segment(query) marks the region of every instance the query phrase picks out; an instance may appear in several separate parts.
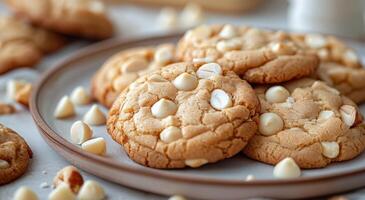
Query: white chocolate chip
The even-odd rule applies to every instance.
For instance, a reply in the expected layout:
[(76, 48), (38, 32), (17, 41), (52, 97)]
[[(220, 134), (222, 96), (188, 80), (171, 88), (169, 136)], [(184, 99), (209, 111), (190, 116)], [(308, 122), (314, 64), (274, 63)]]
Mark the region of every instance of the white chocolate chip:
[(178, 23), (178, 19), (176, 10), (172, 8), (168, 7), (166, 7), (161, 10), (157, 20), (160, 27), (165, 30), (172, 30), (176, 28), (177, 28)]
[(319, 59), (326, 60), (329, 58), (329, 53), (327, 49), (320, 49), (317, 54), (319, 54), (317, 55), (321, 58)]
[(357, 64), (359, 61), (359, 59), (355, 52), (352, 50), (348, 50), (344, 53), (343, 58), (346, 63)]
[(58, 103), (55, 110), (54, 115), (55, 117), (61, 119), (59, 118), (64, 118), (69, 117), (75, 115), (75, 111), (74, 106), (72, 102), (68, 96), (65, 96), (61, 98), (61, 99)]
[(181, 138), (182, 138), (182, 134), (181, 129), (174, 126), (171, 126), (163, 130), (160, 134), (160, 139), (164, 142), (166, 143), (170, 143), (175, 141)]
[(265, 113), (261, 115), (259, 121), (259, 129), (260, 133), (266, 136), (269, 136), (277, 133), (283, 129), (284, 125), (284, 123), (281, 117), (275, 113)]
[(85, 105), (89, 103), (90, 101), (90, 97), (84, 87), (80, 86), (76, 88), (75, 88), (71, 94), (70, 99), (71, 97), (72, 102), (77, 105)]
[(196, 26), (202, 23), (202, 22), (204, 18), (204, 13), (202, 9), (198, 4), (194, 3), (188, 3), (185, 7), (181, 13), (180, 18), (180, 22), (183, 28), (188, 28)]
[(11, 80), (7, 82), (6, 89), (7, 97), (13, 100), (15, 100), (16, 96), (21, 89), (28, 83), (22, 80)]
[(160, 64), (166, 64), (172, 61), (174, 56), (171, 48), (167, 47), (162, 47), (157, 49), (154, 55), (154, 61), (155, 61)]
[(178, 76), (178, 78), (177, 76), (173, 82), (174, 86), (179, 90), (188, 91), (193, 90), (197, 87), (198, 83), (198, 80), (196, 76), (188, 73), (183, 73)]
[(220, 41), (218, 42), (216, 46), (217, 50), (221, 52), (231, 51), (232, 50), (236, 50), (240, 48), (241, 47), (241, 43), (240, 40), (236, 39), (230, 39), (232, 40)]
[(10, 167), (10, 165), (8, 161), (0, 159), (0, 169), (5, 169)]
[(177, 110), (177, 105), (173, 102), (169, 100), (163, 98), (158, 101), (151, 107), (151, 111), (152, 115), (158, 118), (163, 118), (168, 116), (171, 115), (175, 114)]
[(15, 193), (13, 199), (14, 200), (38, 200), (38, 198), (36, 194), (37, 193), (35, 193), (29, 188), (25, 186), (21, 186), (23, 187), (18, 188)]
[(254, 175), (250, 174), (246, 177), (246, 179), (244, 180), (248, 181), (252, 181), (256, 179)]
[(290, 95), (289, 91), (283, 87), (281, 86), (273, 86), (266, 91), (265, 96), (266, 100), (271, 103), (280, 103), (285, 102)]
[(218, 110), (222, 110), (224, 109), (232, 106), (232, 100), (230, 96), (223, 90), (219, 89), (214, 89), (211, 94), (210, 103), (212, 107)]
[(282, 43), (276, 42), (271, 45), (271, 50), (275, 53), (279, 54), (280, 55), (290, 55), (295, 53), (295, 50), (290, 46), (284, 43)]
[(343, 105), (342, 107), (341, 105), (340, 111), (341, 117), (344, 123), (350, 127), (354, 125), (356, 118), (357, 112), (355, 107), (353, 106), (347, 105)]
[(274, 177), (282, 179), (289, 178), (293, 178), (300, 177), (301, 173), (301, 171), (297, 164), (296, 163), (291, 157), (287, 157), (279, 162), (274, 168), (273, 173)]
[(197, 70), (197, 72), (196, 73), (198, 77), (204, 79), (208, 79), (213, 76), (221, 75), (222, 73), (222, 69), (220, 65), (216, 63), (208, 63), (203, 65)]
[(72, 143), (77, 144), (81, 144), (86, 141), (90, 139), (92, 136), (92, 129), (85, 123), (81, 121), (76, 121), (71, 127), (70, 134)]
[(92, 153), (98, 155), (104, 155), (106, 152), (106, 144), (104, 138), (99, 137), (87, 141), (82, 144), (81, 147), (84, 150), (90, 153)]
[(90, 180), (87, 180), (82, 186), (78, 194), (77, 199), (80, 200), (101, 200), (105, 199), (105, 195), (106, 197), (104, 190), (98, 182)]
[(106, 9), (105, 5), (102, 1), (96, 0), (92, 1), (90, 1), (90, 3), (88, 5), (90, 11), (94, 13), (101, 14), (105, 13)]
[(323, 111), (322, 111), (319, 113), (318, 120), (319, 121), (323, 122), (333, 117), (335, 117), (335, 113), (333, 111), (329, 110), (325, 110)]
[(187, 200), (187, 199), (180, 195), (176, 195), (169, 197), (169, 199), (167, 200)]
[(219, 34), (219, 36), (225, 39), (227, 39), (235, 37), (238, 35), (236, 30), (234, 26), (228, 24), (226, 25), (222, 28), (222, 29)]
[(97, 105), (93, 105), (88, 112), (84, 115), (83, 120), (86, 123), (90, 125), (104, 125), (106, 122), (106, 118), (104, 114)]
[(190, 167), (195, 168), (197, 168), (209, 162), (207, 161), (209, 160), (203, 159), (188, 159), (190, 160), (185, 160), (185, 164)]
[(210, 57), (205, 57), (203, 58), (193, 58), (193, 63), (210, 63), (214, 61), (214, 58)]
[(121, 69), (122, 73), (129, 73), (138, 72), (143, 70), (147, 68), (148, 68), (148, 62), (144, 59), (137, 57), (139, 58), (131, 58), (129, 59), (121, 65)]
[(74, 200), (76, 199), (75, 195), (67, 184), (63, 183), (62, 183), (58, 186), (49, 194), (48, 199), (51, 200)]
[(326, 38), (321, 35), (315, 34), (309, 34), (305, 36), (305, 43), (311, 48), (321, 48), (326, 46), (327, 45), (327, 41)]
[(339, 148), (340, 148), (338, 143), (336, 142), (321, 142), (322, 150), (323, 150), (322, 153), (325, 157), (330, 158), (336, 158), (339, 154)]

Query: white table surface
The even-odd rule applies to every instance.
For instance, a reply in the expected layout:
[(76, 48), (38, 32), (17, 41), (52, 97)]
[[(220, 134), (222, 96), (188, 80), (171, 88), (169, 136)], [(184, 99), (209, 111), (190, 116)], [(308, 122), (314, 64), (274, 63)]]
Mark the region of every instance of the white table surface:
[[(21, 186), (27, 186), (32, 188), (38, 195), (42, 199), (46, 199), (52, 188), (41, 188), (40, 184), (45, 182), (51, 185), (53, 178), (58, 170), (70, 164), (51, 149), (44, 141), (41, 137), (29, 113), (26, 109), (22, 109), (14, 115), (0, 116), (0, 122), (20, 133), (26, 140), (33, 150), (34, 155), (29, 168), (25, 175), (13, 182), (4, 186), (0, 186), (0, 200), (12, 199), (14, 191)], [(162, 32), (155, 24), (159, 9), (146, 8), (130, 5), (124, 5), (111, 8), (111, 16), (113, 20), (118, 28), (118, 36), (127, 37), (145, 36)], [(275, 0), (267, 3), (254, 13), (230, 16), (214, 13), (207, 13), (207, 23), (224, 23), (245, 24), (265, 27), (282, 28), (286, 28), (286, 1), (282, 0)], [(25, 78), (35, 77), (40, 73), (44, 71), (57, 61), (70, 55), (78, 49), (88, 45), (89, 43), (85, 41), (79, 41), (71, 44), (55, 54), (49, 56), (40, 63), (34, 71), (26, 70), (26, 75), (16, 72), (10, 73), (5, 76), (0, 76), (0, 100), (6, 101), (4, 83), (10, 78), (18, 77)], [(169, 198), (125, 187), (105, 181), (85, 172), (81, 172), (85, 180), (97, 180), (105, 189), (109, 199), (118, 200), (156, 199), (156, 200)], [(365, 189), (354, 191), (344, 195), (350, 199), (365, 199)], [(10, 14), (4, 4), (0, 3), (0, 14), (5, 15)]]

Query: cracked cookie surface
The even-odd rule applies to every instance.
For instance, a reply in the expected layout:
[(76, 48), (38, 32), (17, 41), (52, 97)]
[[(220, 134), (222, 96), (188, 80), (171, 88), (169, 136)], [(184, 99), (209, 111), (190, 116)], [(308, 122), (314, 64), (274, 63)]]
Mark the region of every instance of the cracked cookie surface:
[(241, 26), (223, 25), (215, 25), (211, 26), (203, 25), (188, 31), (179, 42), (177, 50), (177, 57), (185, 61), (202, 62), (217, 62), (226, 70), (232, 70), (249, 82), (262, 84), (269, 83), (278, 83), (300, 78), (309, 75), (315, 71), (319, 64), (319, 60), (315, 53), (309, 52), (293, 41), (289, 34), (279, 31), (272, 31)]
[(7, 4), (12, 8), (17, 15), (29, 20), (33, 23), (51, 30), (65, 34), (93, 39), (103, 39), (111, 37), (113, 34), (113, 26), (107, 15), (105, 6), (102, 1), (94, 0), (39, 0), (35, 1), (21, 0), (6, 0)]
[(299, 44), (310, 51), (317, 54), (321, 61), (316, 73), (316, 77), (339, 90), (343, 94), (351, 99), (356, 103), (360, 103), (365, 101), (365, 80), (365, 70), (362, 65), (359, 57), (354, 50), (349, 47), (341, 40), (333, 36), (327, 36), (316, 34), (293, 34), (292, 37)]
[(269, 88), (259, 87), (255, 89), (260, 101), (262, 110), (260, 115), (259, 130), (251, 140), (244, 150), (244, 153), (249, 157), (256, 160), (270, 164), (276, 164), (286, 157), (292, 157), (301, 168), (317, 168), (324, 167), (333, 162), (349, 160), (360, 154), (365, 149), (365, 126), (362, 121), (364, 121), (356, 105), (348, 98), (340, 95), (339, 91), (327, 85), (323, 82), (310, 79), (301, 79), (296, 81), (287, 83), (281, 86), (274, 86)]
[(43, 54), (52, 52), (62, 47), (65, 43), (65, 39), (57, 34), (38, 28), (29, 25), (13, 17), (4, 16), (0, 16), (0, 74), (4, 73), (13, 69), (21, 67), (29, 67), (34, 65), (39, 62)]
[(101, 68), (97, 71), (92, 80), (92, 96), (105, 106), (109, 108), (120, 93), (132, 82), (142, 75), (176, 61), (174, 56), (175, 52), (175, 47), (171, 44), (165, 44), (155, 47), (143, 47), (124, 50), (116, 54), (106, 61)]
[(0, 125), (0, 185), (8, 183), (14, 180), (24, 174), (27, 168), (30, 161), (29, 161), (32, 156), (32, 152), (30, 148), (27, 144), (24, 139), (12, 130), (8, 128), (1, 124)]
[(117, 99), (110, 110), (107, 125), (108, 131), (114, 140), (121, 144), (132, 160), (143, 165), (155, 168), (170, 168), (197, 167), (231, 157), (241, 151), (256, 131), (257, 127), (257, 116), (259, 109), (259, 102), (252, 88), (246, 81), (242, 80), (233, 72), (224, 72), (217, 63), (211, 63), (200, 66), (189, 63), (176, 63), (156, 71), (147, 76), (143, 76), (130, 85)]

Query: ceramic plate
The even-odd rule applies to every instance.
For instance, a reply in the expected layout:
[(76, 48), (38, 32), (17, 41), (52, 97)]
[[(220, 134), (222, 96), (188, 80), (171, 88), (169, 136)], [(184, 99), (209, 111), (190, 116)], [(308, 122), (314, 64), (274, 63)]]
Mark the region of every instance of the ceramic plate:
[[(75, 120), (79, 120), (91, 105), (81, 107), (77, 107), (77, 116), (66, 120), (57, 120), (52, 116), (57, 103), (62, 96), (69, 94), (75, 87), (81, 85), (90, 89), (90, 78), (105, 60), (113, 54), (123, 49), (140, 46), (160, 44), (166, 42), (176, 42), (180, 35), (166, 36), (135, 40), (126, 40), (115, 39), (89, 47), (79, 52), (57, 64), (43, 76), (35, 88), (31, 103), (31, 111), (42, 136), (51, 147), (73, 164), (86, 171), (113, 182), (150, 192), (167, 195), (180, 194), (189, 197), (204, 199), (236, 199), (250, 197), (297, 198), (311, 197), (341, 192), (360, 187), (365, 185), (365, 153), (351, 161), (333, 164), (323, 169), (303, 170), (303, 177), (287, 180), (277, 180), (272, 175), (273, 167), (246, 158), (241, 154), (216, 164), (210, 164), (198, 169), (161, 170), (144, 167), (131, 161), (121, 147), (109, 137), (104, 126), (94, 127), (94, 136), (100, 136), (105, 138), (107, 142), (107, 155), (102, 157), (90, 154), (83, 151), (77, 146), (70, 143), (69, 132), (70, 126)], [(246, 176), (252, 174), (257, 179), (249, 182), (245, 181)], [(361, 110), (365, 115), (365, 106)]]

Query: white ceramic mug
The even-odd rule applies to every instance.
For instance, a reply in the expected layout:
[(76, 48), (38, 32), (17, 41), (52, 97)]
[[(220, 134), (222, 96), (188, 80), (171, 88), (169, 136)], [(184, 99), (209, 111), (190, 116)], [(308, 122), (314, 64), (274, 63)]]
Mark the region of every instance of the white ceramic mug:
[(289, 0), (290, 4), (288, 14), (289, 27), (293, 30), (298, 31), (305, 31), (327, 33), (339, 35), (356, 38), (365, 38), (365, 31), (364, 14), (365, 0)]

